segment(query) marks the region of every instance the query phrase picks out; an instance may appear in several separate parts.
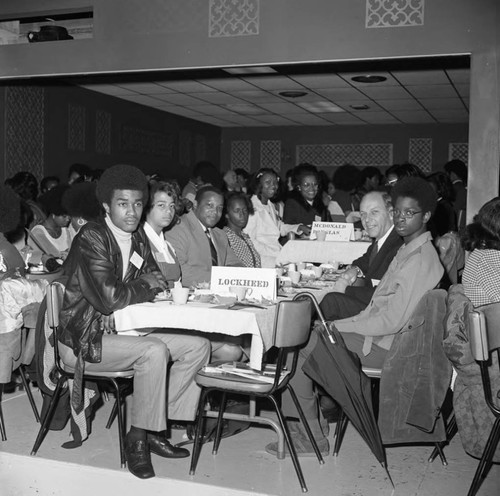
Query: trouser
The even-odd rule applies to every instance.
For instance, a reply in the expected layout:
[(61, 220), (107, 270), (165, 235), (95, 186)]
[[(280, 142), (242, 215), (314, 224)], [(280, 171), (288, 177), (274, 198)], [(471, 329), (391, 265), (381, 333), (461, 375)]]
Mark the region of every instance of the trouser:
[[(193, 420), (196, 411), (200, 390), (193, 380), (197, 370), (207, 363), (210, 352), (209, 342), (202, 338), (160, 331), (146, 336), (125, 336), (117, 334), (103, 334), (102, 339), (102, 360), (98, 363), (85, 363), (85, 372), (102, 371), (117, 371), (134, 369), (134, 393), (131, 399), (130, 423), (135, 427), (153, 431), (162, 431), (166, 429), (167, 413), (167, 368), (169, 360), (174, 361), (170, 371), (168, 409), (174, 419)], [(59, 347), (63, 363), (73, 367), (77, 361), (72, 349), (60, 343)]]

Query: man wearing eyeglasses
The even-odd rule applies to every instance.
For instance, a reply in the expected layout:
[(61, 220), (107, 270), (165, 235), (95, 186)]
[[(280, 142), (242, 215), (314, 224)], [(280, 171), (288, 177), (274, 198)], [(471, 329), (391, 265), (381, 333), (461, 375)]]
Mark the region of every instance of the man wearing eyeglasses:
[[(367, 307), (356, 316), (334, 321), (335, 326), (342, 334), (347, 347), (358, 354), (363, 366), (381, 368), (395, 336), (406, 324), (424, 294), (438, 285), (444, 272), (443, 268), (432, 242), (432, 236), (427, 230), (427, 225), (436, 207), (437, 198), (433, 189), (425, 179), (410, 176), (398, 182), (391, 193), (394, 207), (393, 216), (395, 229), (405, 244), (401, 246), (375, 291)], [(313, 382), (302, 370), (303, 364), (318, 342), (317, 334), (313, 332), (307, 345), (301, 352), (296, 373), (291, 383), (298, 397), (305, 415), (322, 452), (328, 452), (329, 446), (318, 417), (317, 399), (314, 393)], [(308, 455), (313, 452), (312, 447), (300, 424), (292, 427), (294, 438), (300, 441), (300, 455)], [(288, 393), (283, 398), (283, 411), (287, 416), (299, 417)], [(276, 452), (276, 445), (265, 447), (271, 453)]]

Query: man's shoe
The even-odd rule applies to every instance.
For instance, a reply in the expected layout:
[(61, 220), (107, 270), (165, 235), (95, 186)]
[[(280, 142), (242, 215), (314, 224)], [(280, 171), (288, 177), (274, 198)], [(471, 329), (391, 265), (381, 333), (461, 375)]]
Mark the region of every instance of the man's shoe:
[(149, 445), (150, 451), (155, 454), (162, 457), (167, 458), (185, 458), (190, 456), (190, 453), (187, 449), (173, 446), (165, 437), (157, 434), (148, 433), (147, 438)]
[(155, 473), (151, 461), (150, 454), (147, 443), (145, 440), (134, 441), (130, 442), (127, 436), (125, 444), (125, 451), (128, 470), (135, 476), (141, 479), (146, 479), (154, 477)]
[[(298, 457), (316, 457), (312, 444), (307, 437), (297, 434), (299, 435), (294, 435), (292, 440)], [(322, 456), (328, 456), (330, 447), (327, 437), (322, 439), (316, 440), (319, 450)], [(267, 453), (277, 456), (278, 452), (278, 442), (273, 442), (266, 445), (265, 449)], [(290, 454), (285, 442), (285, 450), (286, 456)]]

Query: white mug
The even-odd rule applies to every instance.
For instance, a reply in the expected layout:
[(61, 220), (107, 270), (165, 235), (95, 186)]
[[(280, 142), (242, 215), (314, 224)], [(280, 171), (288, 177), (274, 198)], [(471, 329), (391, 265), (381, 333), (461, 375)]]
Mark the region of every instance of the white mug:
[(300, 272), (294, 271), (289, 271), (288, 274), (288, 276), (293, 284), (298, 284), (300, 280), (301, 274), (300, 276)]
[(231, 286), (229, 289), (230, 292), (236, 295), (238, 301), (242, 301), (245, 300), (246, 296), (250, 296), (252, 292), (252, 288), (249, 288), (241, 286)]
[(173, 302), (176, 305), (181, 305), (186, 304), (188, 299), (189, 293), (189, 288), (179, 287), (174, 287), (171, 291)]

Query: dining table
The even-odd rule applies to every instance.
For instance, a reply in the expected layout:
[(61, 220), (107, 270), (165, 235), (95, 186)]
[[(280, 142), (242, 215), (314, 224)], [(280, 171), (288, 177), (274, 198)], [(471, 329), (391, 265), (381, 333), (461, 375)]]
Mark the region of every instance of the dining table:
[(343, 264), (349, 264), (363, 255), (368, 249), (370, 242), (364, 241), (323, 241), (303, 239), (296, 239), (294, 240), (289, 240), (282, 248), (276, 260), (276, 265), (285, 265), (289, 263), (305, 262), (318, 263), (329, 263), (334, 261)]
[[(262, 366), (262, 359), (264, 352), (273, 346), (274, 330), (274, 323), (276, 312), (276, 304), (262, 304), (258, 302), (245, 302), (229, 304), (208, 303), (190, 300), (185, 305), (176, 305), (171, 300), (161, 300), (127, 306), (123, 309), (114, 312), (116, 332), (145, 328), (162, 328), (194, 330), (209, 334), (217, 333), (235, 336), (247, 334), (251, 335), (250, 362), (250, 367), (261, 370)], [(329, 288), (312, 289), (306, 286), (303, 291), (309, 291), (314, 294), (319, 303), (328, 292)], [(299, 286), (280, 298), (290, 298), (302, 290)]]

